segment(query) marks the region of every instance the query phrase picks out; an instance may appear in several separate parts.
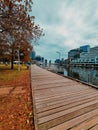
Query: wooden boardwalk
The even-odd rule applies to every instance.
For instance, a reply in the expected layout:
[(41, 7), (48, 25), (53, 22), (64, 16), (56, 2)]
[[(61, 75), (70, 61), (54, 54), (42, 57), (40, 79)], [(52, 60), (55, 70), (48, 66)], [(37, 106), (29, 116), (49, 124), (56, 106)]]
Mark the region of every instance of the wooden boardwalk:
[(73, 80), (66, 78), (50, 72), (38, 67), (35, 65), (34, 64), (31, 68), (31, 80), (33, 100), (34, 110), (34, 116), (35, 126), (35, 130), (98, 130), (98, 90), (89, 86)]

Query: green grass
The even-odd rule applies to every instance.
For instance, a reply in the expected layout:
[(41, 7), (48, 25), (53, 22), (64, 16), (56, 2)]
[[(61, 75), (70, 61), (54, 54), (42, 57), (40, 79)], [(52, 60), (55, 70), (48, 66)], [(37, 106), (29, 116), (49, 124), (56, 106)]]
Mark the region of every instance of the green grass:
[(9, 69), (12, 67), (10, 65), (6, 65), (2, 64), (1, 66), (0, 64), (0, 80), (13, 80), (17, 77), (23, 75), (23, 74), (27, 69), (25, 65), (20, 65), (20, 71), (18, 71), (18, 65), (14, 65), (14, 69), (13, 70)]

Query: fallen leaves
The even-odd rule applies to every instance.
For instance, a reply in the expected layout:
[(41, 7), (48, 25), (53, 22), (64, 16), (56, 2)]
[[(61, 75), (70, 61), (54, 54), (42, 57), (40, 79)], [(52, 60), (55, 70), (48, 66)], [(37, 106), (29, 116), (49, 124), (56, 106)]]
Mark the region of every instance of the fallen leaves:
[[(31, 94), (30, 81), (30, 77), (29, 70), (25, 70), (25, 71), (20, 77), (16, 77), (15, 81), (10, 82), (9, 80), (9, 83), (10, 87), (13, 86), (13, 88), (11, 92), (7, 95), (0, 96), (0, 130), (32, 130), (34, 129), (33, 122), (32, 117), (33, 119), (32, 104)], [(23, 91), (24, 92), (20, 91), (20, 87), (20, 86), (22, 87)], [(18, 89), (19, 87), (19, 91), (15, 92)]]

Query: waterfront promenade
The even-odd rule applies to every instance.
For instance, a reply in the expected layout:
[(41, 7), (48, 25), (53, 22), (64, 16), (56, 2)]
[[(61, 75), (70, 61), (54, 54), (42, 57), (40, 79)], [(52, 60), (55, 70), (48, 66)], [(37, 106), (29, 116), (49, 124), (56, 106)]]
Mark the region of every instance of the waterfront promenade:
[(31, 68), (31, 78), (32, 96), (33, 102), (34, 116), (35, 130), (98, 130), (98, 90), (88, 85), (83, 84), (79, 82), (69, 79), (51, 72), (50, 72), (35, 65), (32, 65)]

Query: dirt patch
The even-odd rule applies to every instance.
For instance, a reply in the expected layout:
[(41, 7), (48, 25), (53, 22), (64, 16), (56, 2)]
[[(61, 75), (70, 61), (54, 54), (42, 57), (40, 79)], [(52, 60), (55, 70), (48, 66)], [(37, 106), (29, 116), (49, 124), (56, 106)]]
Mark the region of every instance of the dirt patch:
[(11, 92), (12, 87), (6, 88), (7, 87), (3, 88), (0, 88), (0, 97), (1, 95), (5, 95), (9, 94), (10, 90)]

